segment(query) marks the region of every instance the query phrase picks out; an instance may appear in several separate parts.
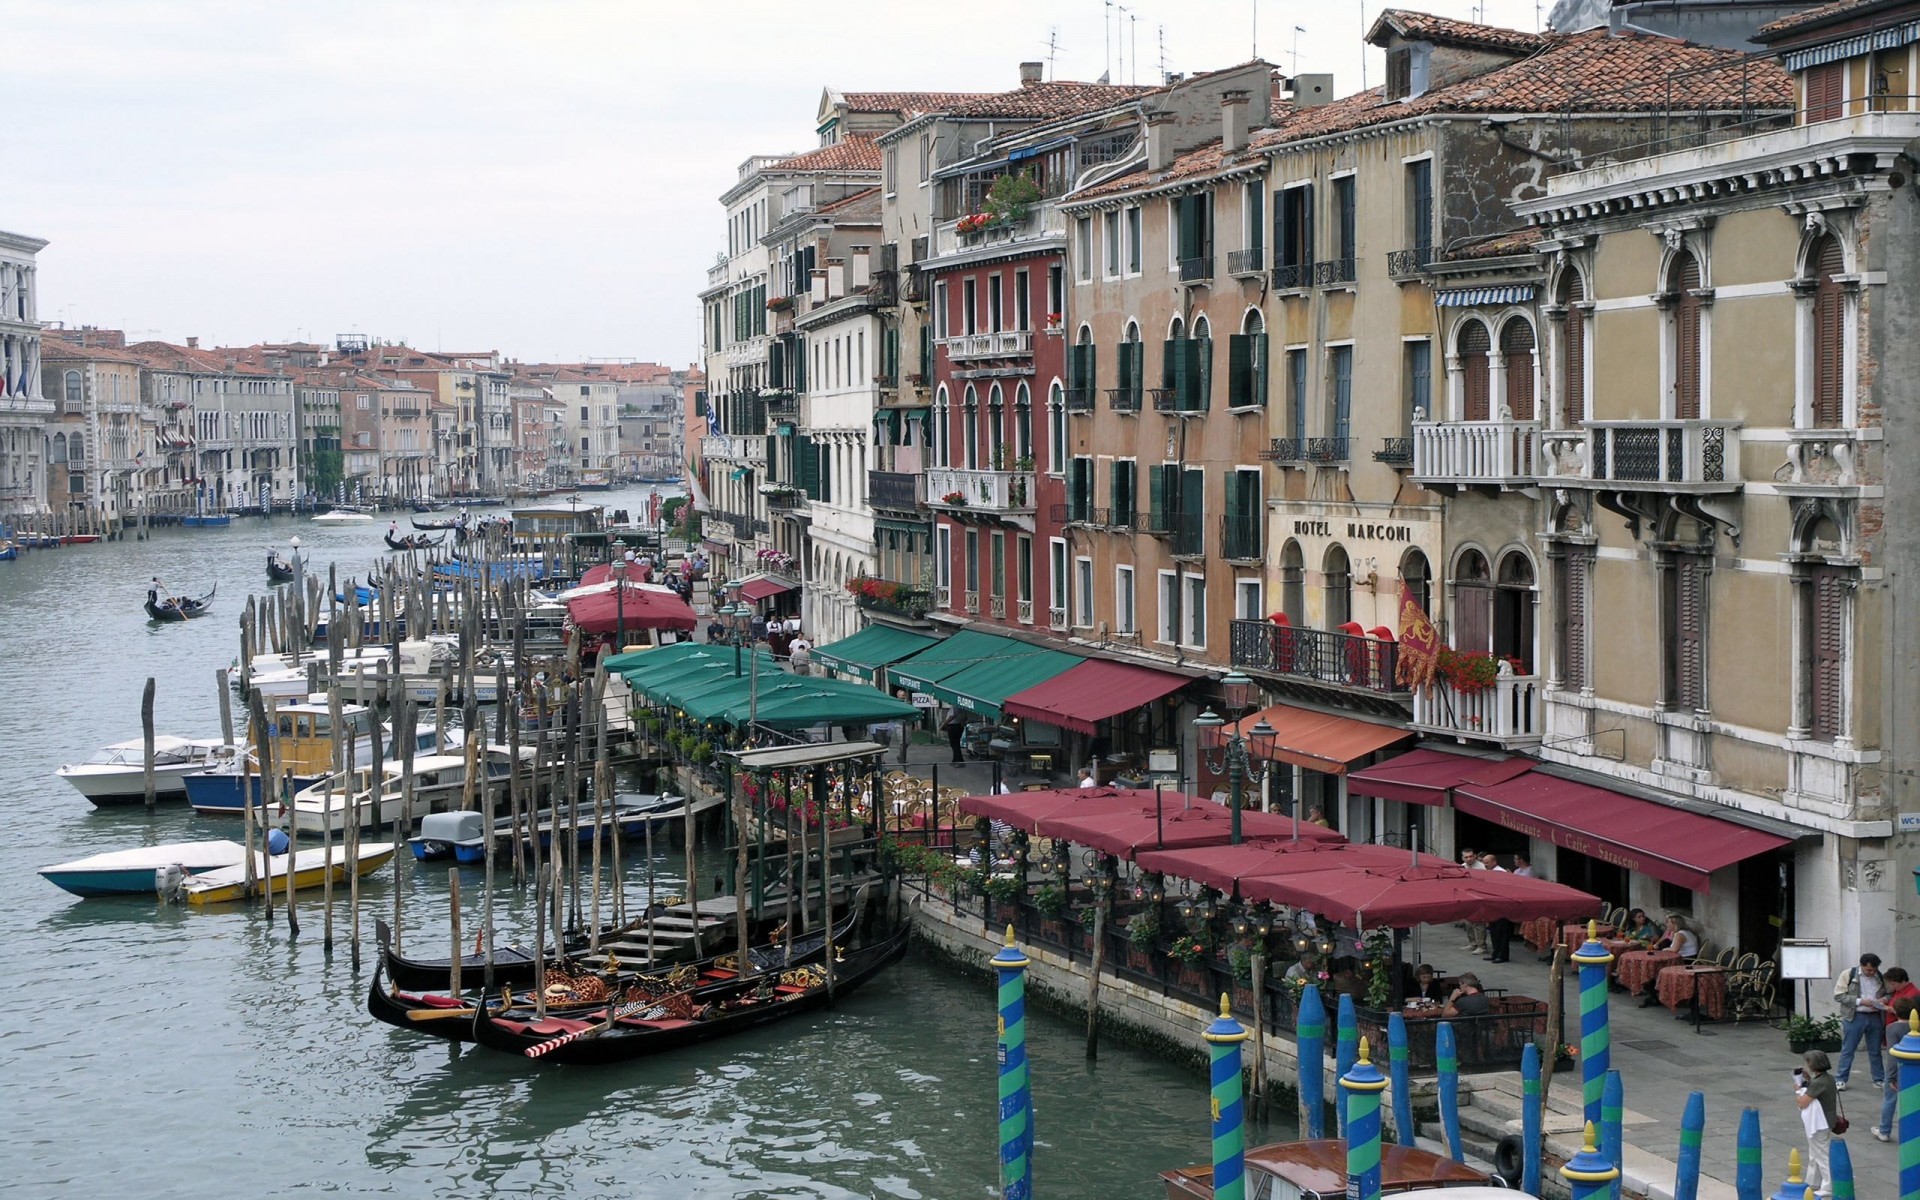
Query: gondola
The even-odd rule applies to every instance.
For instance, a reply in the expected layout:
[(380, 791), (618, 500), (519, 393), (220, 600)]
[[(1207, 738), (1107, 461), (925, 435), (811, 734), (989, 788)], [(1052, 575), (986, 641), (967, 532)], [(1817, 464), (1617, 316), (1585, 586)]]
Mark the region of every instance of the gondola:
[[(385, 961), (378, 964), (368, 993), (367, 1010), (375, 1019), (398, 1028), (459, 1042), (473, 1040), (473, 1000), (430, 991), (411, 991), (384, 983)], [(737, 958), (730, 953), (682, 964), (653, 977), (671, 989), (689, 990), (697, 996), (716, 988), (725, 988), (739, 978)], [(819, 933), (794, 940), (790, 948), (782, 944), (751, 949), (747, 956), (752, 973), (776, 972), (818, 961), (823, 956), (826, 939)], [(520, 1013), (531, 1016), (535, 1010), (533, 997), (522, 989), (531, 987), (531, 980), (518, 985), (501, 982), (496, 958), (496, 982), (503, 994), (484, 998), (491, 1014)], [(605, 999), (548, 1005), (549, 1016), (604, 1010)], [(661, 994), (659, 983), (648, 987), (645, 977), (631, 977), (616, 985), (623, 993), (620, 1003), (632, 1003), (641, 998), (635, 987), (646, 987), (651, 994)], [(834, 933), (836, 946), (850, 935), (859, 917), (857, 912), (844, 920)], [(389, 932), (383, 922), (375, 921), (383, 952), (389, 948)], [(550, 970), (548, 978), (569, 981), (576, 978)], [(469, 977), (478, 982), (482, 975), (477, 973)]]
[(150, 596), (145, 602), (144, 607), (151, 620), (162, 622), (177, 622), (204, 616), (217, 590), (217, 585), (205, 595), (195, 599), (180, 597), (163, 604)]
[(485, 1047), (550, 1063), (590, 1065), (620, 1062), (723, 1037), (821, 1008), (857, 989), (906, 953), (912, 925), (906, 921), (889, 937), (856, 951), (835, 950), (830, 984), (826, 965), (798, 966), (776, 975), (748, 976), (716, 986), (668, 996), (661, 1000), (606, 1005), (586, 1015), (553, 1016), (540, 1020), (473, 1010), (472, 1037)]
[(462, 522), (457, 518), (444, 518), (424, 522), (415, 517), (410, 519), (411, 523), (416, 530), (434, 532), (458, 528)]
[(445, 534), (437, 539), (424, 535), (405, 536), (396, 540), (390, 530), (383, 536), (387, 547), (391, 551), (410, 551), (435, 549), (445, 541)]
[(276, 551), (269, 550), (266, 565), (266, 572), (270, 582), (278, 583), (294, 580), (296, 573), (296, 568), (292, 563), (280, 557)]
[[(384, 924), (376, 920), (376, 932), (382, 948), (382, 964), (395, 986), (412, 990), (444, 989), (450, 985), (450, 959), (446, 957), (409, 958), (394, 950)], [(496, 945), (493, 955), (495, 984), (502, 987), (530, 985), (535, 975), (533, 950), (519, 945)], [(482, 951), (461, 955), (462, 978), (480, 980), (485, 972), (487, 955)], [(602, 926), (601, 941), (609, 941), (645, 928), (646, 916), (619, 926), (610, 923)], [(585, 951), (591, 942), (585, 934), (575, 933), (564, 940), (561, 951), (553, 954), (548, 961)]]

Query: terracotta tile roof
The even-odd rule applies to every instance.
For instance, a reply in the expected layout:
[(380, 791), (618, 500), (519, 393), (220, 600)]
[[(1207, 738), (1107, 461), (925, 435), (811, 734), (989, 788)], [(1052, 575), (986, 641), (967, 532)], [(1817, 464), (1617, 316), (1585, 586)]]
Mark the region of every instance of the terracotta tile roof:
[(780, 172), (880, 171), (882, 164), (882, 154), (871, 138), (863, 135), (849, 135), (840, 142), (782, 160), (770, 169)]
[(943, 111), (982, 97), (986, 93), (970, 92), (849, 92), (840, 94), (849, 112), (870, 113), (891, 113), (905, 116), (922, 113)]
[(816, 215), (840, 217), (849, 221), (866, 220), (877, 222), (881, 219), (880, 188), (875, 187), (864, 189), (822, 206), (816, 210)]
[(48, 332), (42, 332), (41, 357), (43, 361), (67, 361), (112, 362), (144, 366), (145, 360), (142, 356), (120, 349), (98, 346), (79, 346), (65, 341)]
[(128, 351), (139, 357), (151, 368), (167, 370), (194, 371), (211, 374), (274, 376), (276, 372), (239, 360), (226, 351), (189, 348), (159, 341), (144, 341), (127, 347)]
[(1783, 36), (1854, 14), (1879, 8), (1896, 6), (1902, 0), (1831, 0), (1831, 1), (1776, 20), (1763, 26), (1757, 31), (1756, 40), (1764, 42), (1775, 40)]
[(1511, 256), (1531, 253), (1534, 246), (1544, 234), (1544, 228), (1537, 226), (1528, 226), (1487, 236), (1467, 244), (1448, 247), (1442, 255), (1442, 261), (1464, 261)]
[(976, 97), (945, 110), (946, 115), (957, 118), (987, 119), (991, 118), (1048, 120), (1082, 115), (1143, 95), (1163, 90), (1158, 87), (1061, 81), (1040, 83), (1007, 92)]
[(1367, 33), (1367, 40), (1374, 45), (1384, 45), (1390, 32), (1407, 41), (1422, 41), (1457, 47), (1523, 53), (1531, 53), (1544, 47), (1548, 40), (1541, 35), (1409, 10), (1389, 8), (1381, 12)]

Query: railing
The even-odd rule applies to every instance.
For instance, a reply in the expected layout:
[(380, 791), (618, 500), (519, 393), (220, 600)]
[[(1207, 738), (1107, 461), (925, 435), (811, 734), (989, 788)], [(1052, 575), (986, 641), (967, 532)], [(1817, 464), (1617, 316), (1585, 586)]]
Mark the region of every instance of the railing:
[(1296, 464), (1306, 461), (1306, 439), (1286, 438), (1270, 439), (1269, 449), (1261, 452), (1259, 457), (1264, 461), (1279, 464)]
[(765, 465), (768, 460), (767, 438), (764, 434), (752, 435), (715, 435), (702, 438), (702, 454), (705, 458), (759, 465)]
[(1344, 463), (1349, 461), (1349, 437), (1318, 437), (1306, 439), (1305, 456), (1306, 461), (1323, 464)]
[(1664, 420), (1660, 421), (1588, 422), (1582, 427), (1578, 440), (1556, 438), (1544, 477), (1563, 482), (1586, 482), (1626, 490), (1660, 490), (1678, 487), (1708, 492), (1737, 490), (1743, 483), (1739, 458), (1740, 428), (1737, 422), (1701, 420)]
[(1204, 535), (1203, 514), (1163, 510), (1156, 512), (1149, 512), (1144, 523), (1145, 531), (1153, 536), (1172, 539), (1171, 554), (1180, 557), (1196, 556), (1204, 553)]
[(1180, 278), (1183, 283), (1198, 283), (1210, 281), (1212, 274), (1212, 256), (1185, 258), (1180, 260)]
[(938, 609), (948, 609), (951, 605), (951, 589), (949, 585), (936, 585), (933, 591), (933, 606)]
[(949, 359), (957, 361), (984, 358), (1025, 357), (1032, 355), (1032, 332), (1027, 330), (1006, 330), (997, 332), (968, 334), (949, 337), (946, 342)]
[(926, 503), (946, 509), (972, 509), (991, 513), (1032, 512), (1035, 506), (1035, 479), (1033, 471), (1008, 471), (931, 468), (926, 473)]
[(765, 403), (768, 417), (792, 419), (797, 417), (798, 403), (796, 395), (793, 391), (784, 389), (763, 390), (761, 397)]
[(1090, 413), (1094, 411), (1097, 393), (1096, 389), (1084, 387), (1065, 388), (1064, 395), (1064, 406), (1066, 411), (1073, 413)]
[(1491, 686), (1470, 693), (1438, 679), (1432, 687), (1415, 693), (1413, 724), (1424, 729), (1505, 743), (1540, 739), (1544, 728), (1541, 707), (1542, 683), (1537, 675), (1497, 677)]
[(1048, 610), (1049, 614), (1049, 629), (1055, 631), (1063, 631), (1068, 628), (1067, 609), (1063, 607), (1054, 607), (1050, 606)]
[(1034, 602), (1030, 599), (1017, 600), (1016, 619), (1020, 624), (1034, 624)]
[(993, 594), (989, 596), (989, 616), (994, 619), (1005, 619), (1006, 615), (1007, 600), (1004, 595)]
[(1397, 279), (1416, 277), (1426, 271), (1433, 259), (1433, 248), (1429, 245), (1391, 251), (1388, 255), (1388, 272), (1390, 277)]
[(1263, 521), (1258, 514), (1226, 514), (1221, 517), (1221, 556), (1230, 561), (1259, 561), (1264, 559)]
[(917, 510), (920, 505), (920, 474), (875, 470), (868, 473), (868, 496), (871, 507), (907, 511)]
[(1125, 412), (1136, 413), (1140, 410), (1142, 401), (1142, 389), (1136, 385), (1128, 387), (1107, 389), (1110, 409), (1115, 412)]
[(1313, 274), (1313, 264), (1306, 263), (1276, 266), (1272, 272), (1274, 288), (1284, 290), (1299, 290), (1310, 286)]
[(1356, 260), (1352, 256), (1316, 262), (1313, 269), (1314, 281), (1317, 286), (1328, 286), (1353, 281), (1356, 276)]
[(708, 513), (702, 516), (701, 528), (704, 539), (732, 545), (735, 540), (735, 532), (732, 522), (723, 514)]
[(1205, 411), (1204, 406), (1197, 405), (1193, 399), (1183, 394), (1182, 388), (1147, 388), (1151, 396), (1154, 411), (1174, 415), (1202, 415)]
[(762, 492), (769, 511), (774, 513), (791, 512), (804, 508), (808, 502), (808, 497), (798, 489), (789, 488)]
[(1265, 673), (1393, 695), (1407, 690), (1396, 681), (1398, 643), (1338, 632), (1272, 624), (1266, 621), (1238, 619), (1231, 621), (1230, 636), (1232, 665)]
[(1414, 461), (1413, 439), (1409, 437), (1391, 437), (1382, 439), (1382, 448), (1374, 452), (1374, 461), (1397, 467), (1410, 467)]
[(962, 233), (957, 229), (958, 219), (935, 225), (931, 254), (934, 258), (980, 248), (1012, 243), (1024, 240), (1054, 237), (1065, 238), (1065, 217), (1056, 206), (1049, 204), (1044, 206), (1036, 206), (1021, 220), (994, 225), (977, 231)]
[(967, 590), (964, 595), (964, 612), (977, 615), (980, 611), (980, 593), (976, 590)]
[(868, 596), (854, 592), (855, 605), (864, 610), (889, 613), (917, 620), (924, 618), (935, 598), (933, 593), (924, 589), (899, 587), (889, 597)]
[(1531, 486), (1542, 462), (1540, 448), (1541, 427), (1538, 422), (1498, 421), (1415, 423), (1412, 433), (1414, 477), (1418, 481), (1468, 485), (1479, 484)]
[(1228, 274), (1237, 275), (1257, 274), (1263, 270), (1265, 258), (1264, 247), (1257, 247), (1231, 251), (1228, 255)]

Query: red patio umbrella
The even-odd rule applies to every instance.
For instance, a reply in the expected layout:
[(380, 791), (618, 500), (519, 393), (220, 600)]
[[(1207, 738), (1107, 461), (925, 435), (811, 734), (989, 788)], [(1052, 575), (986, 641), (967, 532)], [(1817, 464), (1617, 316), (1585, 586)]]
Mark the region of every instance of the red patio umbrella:
[[(1297, 841), (1266, 837), (1236, 845), (1214, 845), (1168, 850), (1141, 850), (1134, 861), (1143, 869), (1201, 883), (1231, 896), (1244, 879), (1259, 876), (1287, 876), (1334, 869), (1389, 869), (1410, 863), (1408, 851), (1371, 844), (1305, 839)], [(1438, 865), (1446, 861), (1422, 856)]]
[(1136, 812), (1143, 803), (1151, 809), (1154, 794), (1151, 790), (1103, 787), (1083, 788), (1075, 787), (962, 797), (957, 803), (963, 812), (1000, 821), (1030, 834), (1044, 834), (1043, 822), (1056, 815)]
[(615, 633), (623, 626), (627, 631), (657, 629), (689, 631), (695, 628), (697, 620), (693, 610), (675, 594), (630, 583), (619, 588), (569, 601), (567, 606), (570, 619), (576, 627), (590, 634), (602, 635)]
[[(1232, 814), (1226, 805), (1186, 796), (1163, 796), (1157, 810), (1149, 792), (1147, 803), (1128, 812), (1049, 817), (1041, 822), (1042, 831), (1050, 836), (1130, 859), (1139, 851), (1227, 845), (1231, 839)], [(1270, 813), (1244, 809), (1241, 815), (1243, 836), (1272, 838), (1297, 836), (1303, 841), (1340, 842), (1345, 840), (1337, 831)]]
[(1449, 864), (1388, 868), (1348, 868), (1280, 876), (1253, 876), (1240, 879), (1241, 898), (1303, 908), (1346, 926), (1406, 928), (1417, 924), (1460, 921), (1523, 920), (1544, 917), (1567, 919), (1590, 915), (1600, 904), (1599, 898), (1563, 885), (1503, 872), (1475, 871)]

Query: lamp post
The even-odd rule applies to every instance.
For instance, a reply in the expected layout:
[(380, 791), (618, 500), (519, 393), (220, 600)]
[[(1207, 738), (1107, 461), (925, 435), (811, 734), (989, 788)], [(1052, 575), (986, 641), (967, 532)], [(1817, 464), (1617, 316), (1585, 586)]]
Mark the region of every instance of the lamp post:
[[(1240, 844), (1242, 840), (1242, 811), (1246, 784), (1264, 782), (1278, 732), (1263, 718), (1244, 734), (1235, 726), (1228, 732), (1226, 719), (1208, 709), (1192, 721), (1197, 733), (1197, 755), (1211, 773), (1227, 775), (1230, 787), (1231, 844)], [(1252, 679), (1235, 670), (1222, 680), (1223, 706), (1241, 715), (1250, 706)], [(1256, 767), (1252, 764), (1257, 759), (1264, 764)]]
[(622, 558), (615, 561), (610, 572), (614, 579), (616, 591), (617, 627), (615, 653), (623, 652), (625, 645), (624, 600), (627, 572), (634, 560), (633, 551), (627, 550)]
[(743, 601), (733, 607), (721, 607), (719, 614), (729, 619), (729, 638), (735, 651), (734, 660), (734, 674), (737, 679), (743, 674), (743, 649), (748, 644), (752, 609)]

